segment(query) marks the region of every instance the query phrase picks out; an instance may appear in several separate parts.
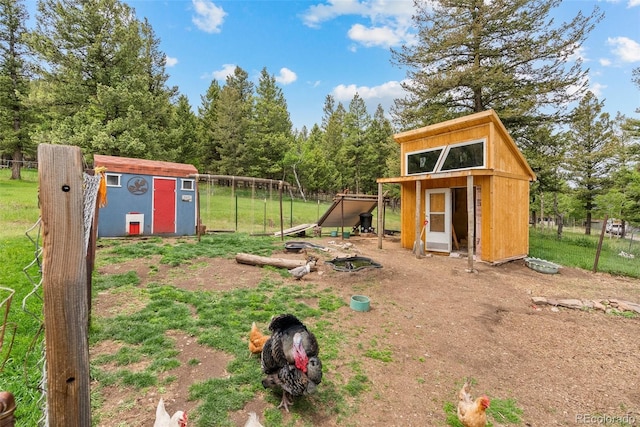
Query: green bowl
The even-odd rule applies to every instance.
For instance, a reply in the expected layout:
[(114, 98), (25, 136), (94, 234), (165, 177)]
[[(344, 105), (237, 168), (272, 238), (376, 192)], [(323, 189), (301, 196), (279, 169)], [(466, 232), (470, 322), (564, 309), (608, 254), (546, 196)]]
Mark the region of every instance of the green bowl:
[(369, 311), (370, 307), (370, 301), (369, 297), (362, 295), (354, 295), (351, 297), (350, 308), (356, 311), (364, 312)]

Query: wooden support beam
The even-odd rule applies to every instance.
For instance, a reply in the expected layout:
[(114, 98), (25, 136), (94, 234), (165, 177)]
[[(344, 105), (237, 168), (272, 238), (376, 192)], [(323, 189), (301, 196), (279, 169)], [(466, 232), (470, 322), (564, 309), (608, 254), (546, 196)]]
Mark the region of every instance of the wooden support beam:
[(468, 238), (468, 265), (467, 272), (474, 272), (474, 259), (475, 235), (474, 231), (475, 221), (475, 215), (474, 180), (473, 175), (467, 175), (467, 198), (468, 234), (467, 232)]
[(378, 241), (378, 249), (382, 249), (382, 241), (384, 233), (384, 216), (383, 218), (384, 207), (383, 184), (378, 182), (378, 190), (377, 213), (377, 219)]
[(81, 150), (77, 147), (59, 145), (39, 144), (38, 149), (39, 192), (43, 233), (43, 283), (47, 380), (47, 399), (49, 427), (85, 427), (91, 425), (90, 389), (88, 339), (88, 306), (86, 249), (84, 245), (83, 208), (84, 193), (83, 186), (83, 167)]

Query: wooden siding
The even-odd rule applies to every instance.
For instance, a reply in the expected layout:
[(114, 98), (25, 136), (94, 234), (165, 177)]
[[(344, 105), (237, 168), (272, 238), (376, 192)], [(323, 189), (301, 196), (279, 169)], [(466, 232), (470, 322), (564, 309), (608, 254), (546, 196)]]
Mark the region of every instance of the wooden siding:
[(529, 212), (529, 185), (527, 181), (508, 179), (501, 177), (492, 177), (493, 196), (490, 201), (491, 209), (491, 215), (485, 224), (490, 223), (492, 240), (490, 244), (490, 250), (485, 260), (491, 262), (499, 262), (526, 256), (529, 249), (529, 228), (528, 224)]

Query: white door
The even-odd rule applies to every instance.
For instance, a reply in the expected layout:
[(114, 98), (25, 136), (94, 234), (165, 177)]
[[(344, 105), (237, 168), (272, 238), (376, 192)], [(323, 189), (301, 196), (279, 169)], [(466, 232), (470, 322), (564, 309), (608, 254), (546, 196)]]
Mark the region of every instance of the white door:
[(425, 211), (428, 222), (426, 232), (426, 250), (438, 252), (451, 252), (452, 246), (451, 235), (451, 189), (438, 189), (426, 190), (425, 195), (426, 204)]

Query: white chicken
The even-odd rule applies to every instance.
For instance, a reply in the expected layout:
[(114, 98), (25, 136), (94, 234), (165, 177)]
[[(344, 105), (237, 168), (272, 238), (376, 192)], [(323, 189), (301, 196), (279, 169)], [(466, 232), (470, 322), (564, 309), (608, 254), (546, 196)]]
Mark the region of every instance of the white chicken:
[(317, 259), (313, 257), (309, 257), (305, 265), (288, 270), (289, 273), (293, 275), (296, 280), (300, 280), (302, 277), (311, 272), (311, 269), (316, 265)]
[(166, 411), (163, 399), (160, 398), (157, 408), (156, 413), (156, 417), (154, 427), (187, 427), (187, 422), (188, 420), (187, 413), (183, 411), (179, 411), (175, 412), (172, 416)]
[(263, 425), (259, 422), (259, 418), (255, 412), (249, 412), (249, 417), (244, 427), (263, 427)]

